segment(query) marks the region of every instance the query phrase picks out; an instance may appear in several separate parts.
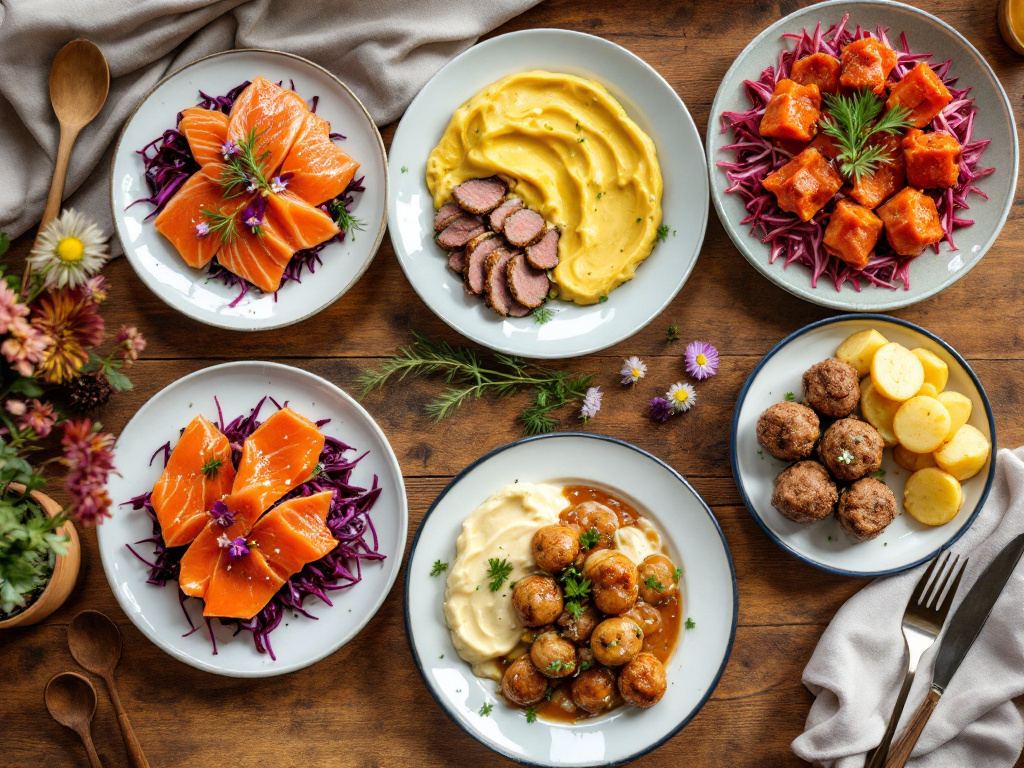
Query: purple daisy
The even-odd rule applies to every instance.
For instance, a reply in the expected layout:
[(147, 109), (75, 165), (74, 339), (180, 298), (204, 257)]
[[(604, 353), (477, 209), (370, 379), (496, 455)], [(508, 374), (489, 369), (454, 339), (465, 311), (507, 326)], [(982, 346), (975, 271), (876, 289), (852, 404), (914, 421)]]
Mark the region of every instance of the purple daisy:
[(672, 408), (668, 400), (662, 397), (655, 397), (650, 402), (648, 406), (648, 414), (652, 419), (661, 423), (665, 423), (672, 412)]
[(687, 373), (699, 381), (709, 378), (717, 373), (719, 364), (719, 354), (716, 348), (710, 343), (698, 341), (694, 341), (687, 346), (684, 357)]

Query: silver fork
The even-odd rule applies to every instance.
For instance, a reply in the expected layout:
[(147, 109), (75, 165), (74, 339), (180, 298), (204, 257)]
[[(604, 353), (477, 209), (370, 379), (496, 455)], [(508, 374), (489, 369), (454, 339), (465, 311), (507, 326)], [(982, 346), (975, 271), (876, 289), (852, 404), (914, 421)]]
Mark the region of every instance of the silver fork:
[[(868, 762), (867, 768), (881, 768), (885, 763), (889, 748), (917, 670), (918, 664), (923, 654), (935, 641), (942, 628), (967, 563), (967, 557), (961, 563), (959, 554), (949, 563), (951, 555), (947, 553), (933, 560), (917, 584), (904, 613), (902, 624), (907, 660), (907, 671), (884, 736)], [(947, 592), (946, 587), (952, 579), (952, 583)]]

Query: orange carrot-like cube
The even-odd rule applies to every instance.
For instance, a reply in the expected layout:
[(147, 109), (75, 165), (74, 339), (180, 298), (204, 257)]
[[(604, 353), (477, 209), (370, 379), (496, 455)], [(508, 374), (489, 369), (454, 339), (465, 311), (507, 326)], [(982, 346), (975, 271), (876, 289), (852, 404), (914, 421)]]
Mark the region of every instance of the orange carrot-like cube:
[(914, 128), (907, 133), (902, 142), (906, 163), (907, 182), (914, 186), (924, 188), (946, 188), (955, 186), (958, 180), (961, 145), (955, 137), (947, 133), (938, 131), (926, 133)]
[(812, 142), (808, 146), (816, 150), (828, 159), (833, 160), (839, 155), (841, 151), (834, 138), (823, 132), (818, 134)]
[(783, 79), (778, 82), (762, 118), (759, 129), (762, 136), (783, 139), (793, 139), (807, 143), (814, 137), (820, 113), (821, 98), (817, 85), (801, 85), (789, 79)]
[(892, 135), (884, 135), (873, 143), (884, 146), (892, 161), (879, 164), (874, 174), (863, 175), (854, 184), (848, 195), (866, 208), (873, 209), (905, 186), (905, 163), (899, 138)]
[(890, 110), (898, 105), (910, 110), (910, 119), (917, 128), (922, 128), (928, 125), (952, 99), (952, 95), (941, 80), (927, 64), (922, 62), (909, 72), (897, 83), (892, 88), (885, 107)]
[(884, 93), (886, 80), (897, 62), (897, 55), (892, 49), (874, 38), (863, 38), (850, 43), (841, 51), (841, 73), (839, 82), (842, 87), (852, 89), (869, 88), (878, 95)]
[(794, 213), (803, 221), (808, 221), (831, 200), (842, 185), (842, 178), (831, 166), (827, 160), (815, 149), (807, 148), (789, 162), (768, 176), (763, 183), (764, 187), (775, 195), (779, 206), (782, 210)]
[(915, 187), (906, 187), (877, 209), (877, 214), (884, 224), (888, 241), (896, 253), (903, 256), (916, 256), (921, 254), (927, 246), (937, 242), (944, 236), (935, 202)]
[(883, 229), (883, 223), (870, 209), (844, 199), (838, 202), (825, 231), (823, 242), (826, 251), (858, 270), (863, 269), (867, 264)]
[(792, 80), (802, 85), (816, 85), (821, 93), (837, 93), (839, 85), (840, 62), (834, 57), (824, 53), (814, 53), (795, 62), (792, 67), (790, 76)]

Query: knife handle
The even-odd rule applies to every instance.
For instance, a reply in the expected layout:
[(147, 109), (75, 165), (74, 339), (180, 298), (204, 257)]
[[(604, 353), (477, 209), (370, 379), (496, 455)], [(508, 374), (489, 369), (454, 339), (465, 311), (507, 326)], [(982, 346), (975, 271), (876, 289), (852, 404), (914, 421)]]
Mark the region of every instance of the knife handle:
[(900, 738), (890, 751), (888, 760), (885, 764), (885, 768), (903, 768), (935, 708), (941, 695), (940, 691), (934, 687), (932, 687)]

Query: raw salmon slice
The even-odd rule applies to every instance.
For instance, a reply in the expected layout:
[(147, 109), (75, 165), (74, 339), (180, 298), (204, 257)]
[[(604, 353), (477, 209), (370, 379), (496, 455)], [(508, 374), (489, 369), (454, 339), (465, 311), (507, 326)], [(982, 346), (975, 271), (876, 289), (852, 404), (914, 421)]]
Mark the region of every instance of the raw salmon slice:
[(273, 230), (295, 250), (309, 249), (335, 236), (340, 230), (334, 220), (320, 209), (309, 204), (293, 194), (287, 192), (280, 195), (270, 194), (267, 199), (268, 205), (267, 216)]
[(260, 519), (250, 533), (250, 539), (257, 543), (260, 551), (270, 567), (277, 575), (286, 580), (302, 569), (305, 564), (318, 560), (333, 550), (338, 544), (326, 522), (334, 494), (333, 490), (307, 496), (299, 497), (283, 502)]
[(302, 98), (293, 91), (284, 89), (258, 75), (239, 96), (232, 107), (228, 129), (228, 136), (236, 142), (245, 141), (253, 130), (256, 135), (256, 156), (267, 153), (261, 164), (265, 176), (269, 178), (275, 175), (299, 134), (308, 109)]
[(272, 293), (278, 290), (285, 269), (295, 250), (278, 234), (271, 222), (265, 220), (260, 234), (254, 234), (249, 227), (239, 224), (233, 237), (221, 247), (217, 254), (218, 260), (225, 268), (256, 286), (265, 292)]
[(217, 568), (222, 556), (227, 557), (226, 551), (221, 542), (225, 540), (230, 541), (238, 537), (244, 537), (248, 531), (248, 524), (240, 520), (227, 527), (223, 526), (217, 521), (211, 519), (196, 537), (184, 554), (181, 560), (178, 580), (181, 591), (190, 596), (202, 598), (206, 595), (210, 580)]
[(262, 610), (284, 583), (285, 579), (277, 575), (269, 566), (259, 548), (253, 547), (248, 554), (233, 559), (224, 552), (210, 581), (205, 597), (204, 616), (225, 618), (250, 619)]
[(313, 113), (307, 113), (297, 138), (284, 159), (281, 169), (281, 174), (292, 173), (292, 178), (288, 180), (288, 190), (312, 204), (317, 205), (341, 195), (353, 178), (360, 165), (330, 139), (330, 126), (328, 122)]
[(219, 176), (219, 169), (211, 166), (192, 175), (167, 203), (155, 220), (155, 228), (169, 240), (190, 267), (200, 268), (208, 264), (220, 248), (222, 241), (220, 236), (213, 232), (203, 235), (197, 226), (204, 225), (209, 226), (208, 217), (203, 214), (204, 210), (220, 212), (224, 204), (222, 197), (222, 188), (216, 180)]
[(153, 488), (152, 502), (161, 526), (164, 541), (167, 547), (181, 546), (194, 540), (209, 520), (208, 513), (214, 502), (230, 491), (235, 476), (229, 441), (208, 419), (199, 414), (185, 429), (174, 449), (162, 474)]
[(177, 129), (185, 136), (194, 158), (201, 166), (224, 163), (223, 146), (228, 138), (229, 117), (221, 112), (194, 107), (184, 110)]

